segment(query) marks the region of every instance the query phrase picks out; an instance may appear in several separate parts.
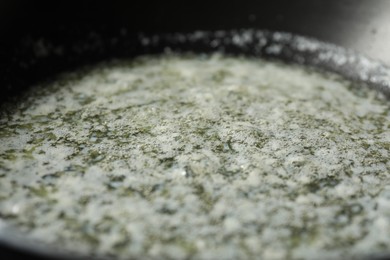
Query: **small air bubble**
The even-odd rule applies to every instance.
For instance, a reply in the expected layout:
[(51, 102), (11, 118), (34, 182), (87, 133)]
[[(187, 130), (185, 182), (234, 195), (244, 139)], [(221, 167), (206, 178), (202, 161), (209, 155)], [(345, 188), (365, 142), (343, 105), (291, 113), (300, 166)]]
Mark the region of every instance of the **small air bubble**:
[(172, 49), (169, 47), (165, 47), (164, 49), (164, 53), (167, 54), (171, 54), (172, 53)]
[(142, 45), (146, 46), (150, 44), (150, 39), (146, 38), (143, 38), (141, 41)]
[(214, 41), (211, 41), (210, 45), (212, 45), (210, 46), (214, 48), (217, 47), (219, 45), (219, 41), (217, 40), (212, 40)]
[(14, 214), (18, 214), (20, 212), (20, 208), (19, 205), (16, 204), (12, 206), (11, 212)]

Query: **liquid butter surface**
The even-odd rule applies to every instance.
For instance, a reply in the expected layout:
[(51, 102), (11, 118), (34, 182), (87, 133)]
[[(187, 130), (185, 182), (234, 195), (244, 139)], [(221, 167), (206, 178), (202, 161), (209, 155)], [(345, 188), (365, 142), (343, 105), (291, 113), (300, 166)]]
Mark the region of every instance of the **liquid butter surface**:
[(369, 254), (390, 252), (390, 115), (388, 102), (377, 94), (353, 84), (335, 75), (324, 74), (305, 68), (255, 59), (217, 55), (164, 55), (142, 57), (129, 61), (113, 62), (61, 76), (57, 81), (33, 88), (23, 100), (2, 108), (0, 122), (0, 222), (18, 227), (28, 238), (63, 249), (84, 254), (125, 258), (130, 257), (216, 259), (260, 259), (359, 257)]

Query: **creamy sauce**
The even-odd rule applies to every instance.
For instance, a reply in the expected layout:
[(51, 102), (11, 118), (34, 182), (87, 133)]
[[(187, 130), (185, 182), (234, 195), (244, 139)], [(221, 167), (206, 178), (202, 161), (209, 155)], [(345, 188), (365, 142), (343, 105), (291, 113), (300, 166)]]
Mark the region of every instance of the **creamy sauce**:
[(164, 55), (159, 57), (143, 57), (127, 62), (114, 62), (64, 76), (52, 85), (34, 88), (26, 99), (2, 109), (0, 120), (0, 219), (4, 222), (18, 227), (30, 238), (67, 250), (88, 254), (118, 257), (147, 257), (212, 259), (263, 258), (267, 259), (353, 257), (371, 253), (390, 252), (390, 115), (388, 102), (378, 94), (357, 86), (337, 76), (319, 73), (308, 69), (255, 59), (220, 56)]

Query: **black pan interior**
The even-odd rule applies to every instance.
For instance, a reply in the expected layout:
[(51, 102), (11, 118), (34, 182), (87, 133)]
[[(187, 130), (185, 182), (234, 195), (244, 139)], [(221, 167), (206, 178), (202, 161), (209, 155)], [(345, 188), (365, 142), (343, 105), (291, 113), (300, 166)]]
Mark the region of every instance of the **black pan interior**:
[[(206, 31), (197, 31), (190, 33), (130, 33), (122, 28), (109, 37), (93, 32), (88, 33), (84, 41), (73, 42), (68, 45), (61, 43), (57, 45), (45, 39), (38, 39), (28, 38), (24, 44), (30, 52), (19, 52), (21, 56), (12, 63), (12, 69), (5, 78), (9, 87), (4, 89), (4, 99), (16, 98), (28, 87), (27, 83), (37, 82), (45, 77), (50, 78), (60, 71), (95, 62), (105, 58), (132, 57), (145, 54), (157, 54), (165, 52), (185, 52), (204, 53), (221, 52), (233, 55), (241, 55), (271, 59), (281, 60), (288, 63), (296, 63), (338, 73), (384, 93), (385, 95), (390, 96), (389, 77), (390, 70), (382, 63), (371, 60), (352, 51), (331, 44), (285, 32), (274, 32), (254, 29)], [(54, 254), (59, 259), (75, 258), (62, 252), (59, 254), (41, 246), (32, 244), (26, 244), (22, 237), (9, 234), (8, 236), (0, 235), (0, 241), (8, 252), (23, 253), (30, 257), (47, 257), (52, 258)], [(20, 61), (31, 53), (29, 63)], [(24, 77), (18, 77), (19, 73), (24, 73)], [(83, 59), (86, 55), (90, 59)], [(57, 67), (49, 64), (57, 64)]]

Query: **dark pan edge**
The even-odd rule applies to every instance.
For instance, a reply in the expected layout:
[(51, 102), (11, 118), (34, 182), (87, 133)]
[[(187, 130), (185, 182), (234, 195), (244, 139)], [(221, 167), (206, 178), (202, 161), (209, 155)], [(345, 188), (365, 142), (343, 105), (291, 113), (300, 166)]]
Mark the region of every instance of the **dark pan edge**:
[[(65, 69), (69, 69), (74, 65), (84, 64), (79, 59), (87, 58), (90, 63), (101, 61), (108, 58), (129, 57), (145, 54), (155, 54), (170, 50), (176, 52), (195, 52), (208, 53), (217, 51), (232, 54), (236, 54), (276, 59), (288, 62), (311, 66), (328, 71), (334, 72), (354, 81), (365, 83), (370, 87), (379, 91), (390, 99), (390, 69), (382, 63), (365, 57), (353, 51), (338, 46), (313, 39), (284, 32), (274, 32), (250, 29), (228, 31), (199, 31), (191, 33), (145, 34), (128, 34), (121, 30), (107, 38), (104, 34), (93, 33), (95, 41), (86, 42), (80, 41), (70, 42), (66, 44), (56, 42), (50, 39), (35, 39), (33, 35), (27, 40), (29, 44), (21, 43), (26, 46), (19, 47), (17, 58), (12, 60), (6, 59), (1, 62), (12, 62), (11, 66), (1, 75), (6, 85), (3, 97), (7, 97), (21, 91), (34, 81), (27, 75), (26, 80), (16, 84), (11, 81), (15, 79), (14, 73), (25, 73), (29, 75), (36, 75), (35, 81), (42, 80), (49, 75), (38, 72), (50, 62), (57, 62), (62, 59), (62, 63), (49, 72), (57, 73)], [(48, 259), (87, 259), (81, 255), (68, 253), (59, 249), (54, 249), (36, 242), (26, 240), (24, 236), (18, 233), (12, 228), (3, 229), (0, 225), (0, 245), (18, 251), (24, 252), (33, 256)], [(371, 254), (361, 257), (365, 259), (385, 259), (390, 255), (390, 254)], [(43, 42), (45, 46), (43, 52), (35, 49)], [(25, 65), (24, 60), (33, 60), (30, 65)], [(9, 71), (14, 68), (15, 72)]]

